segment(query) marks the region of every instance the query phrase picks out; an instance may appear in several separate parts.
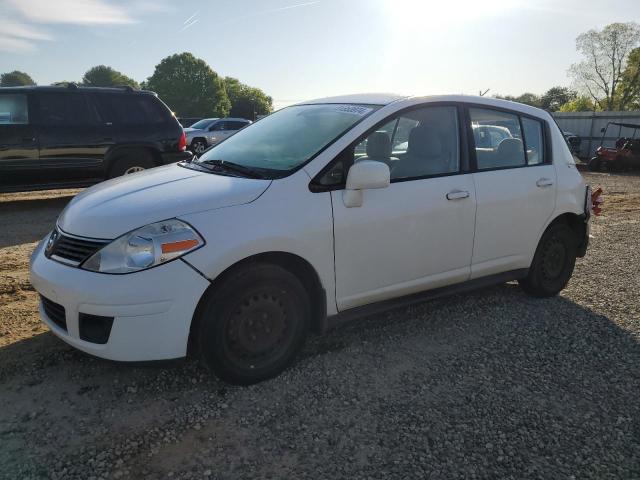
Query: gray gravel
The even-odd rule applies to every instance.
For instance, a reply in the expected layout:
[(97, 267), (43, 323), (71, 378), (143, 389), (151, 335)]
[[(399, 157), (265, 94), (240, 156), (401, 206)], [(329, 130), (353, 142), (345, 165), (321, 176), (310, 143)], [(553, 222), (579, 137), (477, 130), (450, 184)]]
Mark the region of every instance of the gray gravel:
[(362, 319), (309, 342), (296, 366), (274, 380), (246, 388), (226, 386), (191, 361), (162, 367), (134, 367), (101, 361), (72, 350), (45, 333), (0, 349), (0, 478), (104, 479), (114, 478), (231, 479), (256, 478), (457, 478), (640, 479), (640, 308), (638, 300), (640, 256), (640, 177), (587, 173), (590, 183), (603, 185), (612, 200), (611, 209), (594, 222), (592, 243), (587, 258), (580, 260), (569, 288), (555, 299), (537, 300), (527, 296), (513, 283)]

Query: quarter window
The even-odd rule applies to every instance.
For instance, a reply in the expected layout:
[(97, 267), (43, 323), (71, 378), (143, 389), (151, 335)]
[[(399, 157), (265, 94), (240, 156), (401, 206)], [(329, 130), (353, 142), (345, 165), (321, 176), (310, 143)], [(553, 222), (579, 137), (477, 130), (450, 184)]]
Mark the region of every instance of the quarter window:
[(23, 125), (29, 123), (28, 115), (27, 96), (23, 94), (2, 94), (0, 97), (0, 125)]
[(470, 108), (469, 110), (475, 145), (477, 164), (479, 170), (510, 167), (525, 166), (525, 154), (519, 117), (515, 115), (488, 109)]
[(527, 160), (528, 165), (535, 165), (545, 163), (544, 139), (542, 131), (542, 126), (541, 122), (533, 119), (521, 117), (526, 146)]

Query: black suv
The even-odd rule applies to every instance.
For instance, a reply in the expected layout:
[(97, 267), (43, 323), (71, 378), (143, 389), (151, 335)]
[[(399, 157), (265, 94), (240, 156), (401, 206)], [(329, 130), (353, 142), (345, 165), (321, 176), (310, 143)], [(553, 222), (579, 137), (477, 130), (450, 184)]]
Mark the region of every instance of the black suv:
[(102, 180), (189, 158), (191, 153), (186, 152), (186, 138), (181, 126), (168, 107), (152, 92), (136, 90), (129, 87), (117, 88), (85, 88), (72, 85), (65, 87), (18, 87), (0, 88), (0, 191), (11, 191), (88, 186)]

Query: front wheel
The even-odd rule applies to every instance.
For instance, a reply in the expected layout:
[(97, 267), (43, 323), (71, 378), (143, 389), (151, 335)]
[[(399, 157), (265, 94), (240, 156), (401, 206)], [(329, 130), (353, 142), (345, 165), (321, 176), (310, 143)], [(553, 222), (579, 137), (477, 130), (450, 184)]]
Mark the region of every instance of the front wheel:
[(538, 297), (549, 297), (555, 295), (565, 288), (572, 275), (577, 255), (577, 244), (574, 232), (569, 226), (563, 223), (559, 223), (548, 228), (543, 235), (536, 250), (532, 264), (527, 277), (519, 282), (525, 292)]
[(193, 153), (197, 155), (199, 155), (203, 153), (207, 148), (207, 144), (202, 140), (194, 140), (191, 144), (190, 148)]
[(280, 266), (269, 264), (250, 264), (235, 271), (217, 288), (209, 292), (197, 314), (198, 330), (198, 346), (202, 360), (221, 379), (232, 384), (249, 385), (276, 376), (292, 363), (305, 341), (310, 322), (310, 304), (307, 292), (297, 277)]

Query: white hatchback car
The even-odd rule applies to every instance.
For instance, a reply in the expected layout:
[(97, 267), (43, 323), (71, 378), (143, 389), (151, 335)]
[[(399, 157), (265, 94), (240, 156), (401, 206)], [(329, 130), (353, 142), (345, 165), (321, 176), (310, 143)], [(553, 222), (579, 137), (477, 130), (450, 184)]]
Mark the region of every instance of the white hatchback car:
[[(342, 319), (447, 293), (515, 279), (534, 296), (551, 296), (563, 289), (571, 277), (576, 258), (586, 253), (591, 209), (590, 192), (575, 166), (564, 138), (550, 115), (540, 109), (500, 100), (462, 96), (406, 97), (387, 95), (354, 95), (312, 101), (282, 109), (244, 129), (191, 162), (166, 166), (100, 183), (76, 196), (61, 214), (54, 229), (32, 253), (31, 281), (41, 296), (41, 317), (55, 334), (74, 347), (97, 356), (121, 361), (144, 361), (185, 357), (189, 351), (197, 352), (218, 376), (231, 383), (250, 384), (276, 375), (291, 363), (310, 330), (322, 331)], [(473, 130), (491, 125), (506, 133), (497, 146), (475, 145)]]

